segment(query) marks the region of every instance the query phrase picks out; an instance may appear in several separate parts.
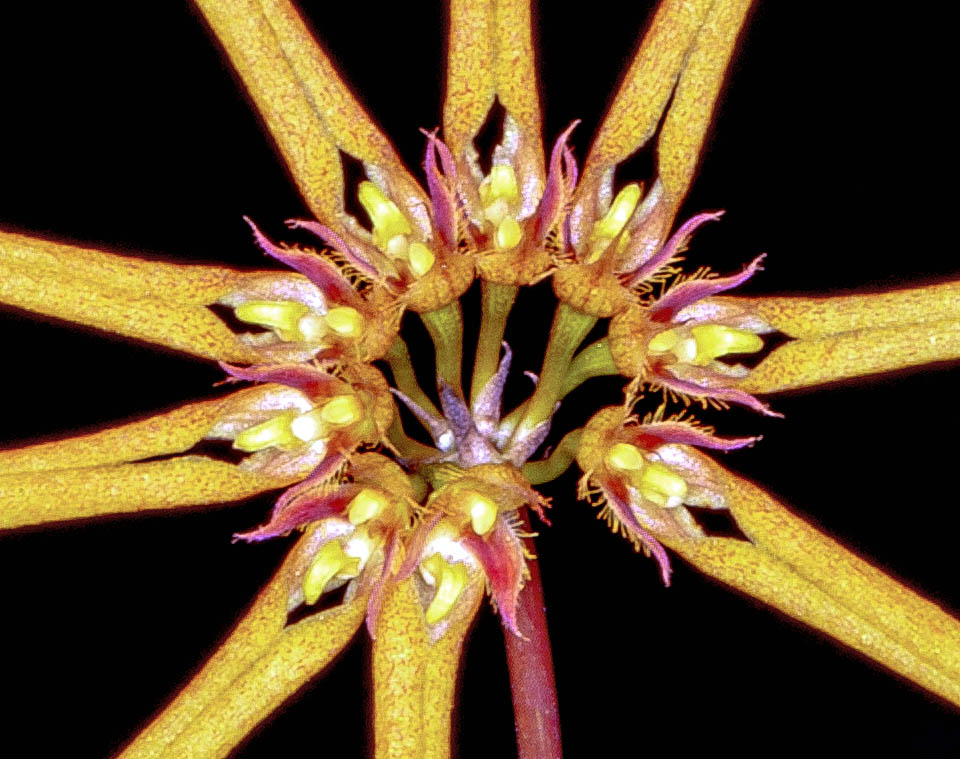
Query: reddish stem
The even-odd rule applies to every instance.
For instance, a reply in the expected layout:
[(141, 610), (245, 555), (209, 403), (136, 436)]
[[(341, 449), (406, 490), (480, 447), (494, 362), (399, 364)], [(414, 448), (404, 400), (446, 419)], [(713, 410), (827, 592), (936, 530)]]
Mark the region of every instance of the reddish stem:
[[(517, 627), (528, 639), (523, 639), (505, 630), (505, 644), (509, 669), (518, 746), (518, 759), (562, 759), (562, 753), (557, 700), (550, 643), (547, 626), (538, 561), (528, 561), (531, 576), (520, 593), (517, 612)], [(533, 551), (532, 541), (527, 539), (527, 549)], [(523, 522), (529, 527), (528, 517), (523, 512)]]

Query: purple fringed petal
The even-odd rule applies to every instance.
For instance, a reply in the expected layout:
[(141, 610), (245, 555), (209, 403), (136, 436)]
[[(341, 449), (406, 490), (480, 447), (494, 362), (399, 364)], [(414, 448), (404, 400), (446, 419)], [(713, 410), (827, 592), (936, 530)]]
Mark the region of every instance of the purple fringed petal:
[(647, 423), (629, 430), (632, 435), (631, 443), (647, 450), (652, 450), (663, 444), (678, 443), (716, 450), (729, 451), (751, 446), (761, 439), (760, 436), (737, 438), (720, 438), (703, 430), (682, 422), (667, 422)]
[[(566, 143), (571, 132), (581, 121), (575, 120), (558, 138), (552, 149), (548, 176), (542, 198), (535, 218), (534, 241), (540, 243), (555, 224), (569, 195), (570, 179), (569, 163), (574, 163)], [(574, 167), (573, 181), (576, 182), (576, 172)]]
[(249, 217), (242, 217), (252, 229), (256, 243), (266, 254), (278, 260), (307, 277), (328, 297), (340, 304), (357, 305), (361, 300), (350, 283), (338, 268), (331, 262), (316, 254), (277, 246), (266, 237)]
[(665, 265), (686, 246), (690, 238), (697, 228), (707, 222), (720, 220), (725, 211), (715, 212), (698, 214), (685, 222), (667, 241), (660, 250), (640, 265), (638, 269), (631, 275), (629, 281), (625, 283), (627, 287), (633, 287), (648, 278), (653, 276), (661, 267)]
[(275, 508), (268, 523), (254, 530), (242, 533), (238, 533), (233, 536), (234, 541), (243, 540), (249, 542), (259, 541), (283, 535), (297, 528), (318, 520), (333, 516), (339, 516), (353, 497), (362, 489), (360, 485), (348, 484), (332, 492), (313, 494), (309, 492), (302, 492), (301, 496), (285, 504), (284, 508)]
[(239, 367), (219, 362), (220, 367), (228, 374), (235, 379), (257, 382), (271, 382), (293, 387), (304, 392), (310, 399), (334, 395), (337, 390), (346, 388), (344, 383), (335, 377), (309, 364), (286, 364), (267, 366)]
[[(285, 223), (292, 229), (304, 229), (319, 237), (329, 247), (339, 252), (346, 259), (349, 264), (363, 274), (374, 280), (378, 280), (382, 275), (357, 246), (348, 244), (336, 233), (328, 227), (317, 222), (306, 220), (288, 219)], [(311, 274), (298, 268), (305, 276), (312, 279)]]
[(670, 321), (677, 311), (703, 298), (714, 295), (739, 286), (748, 280), (758, 271), (762, 269), (761, 264), (766, 254), (762, 254), (754, 259), (741, 273), (726, 277), (710, 279), (694, 279), (685, 281), (669, 290), (650, 307), (650, 320), (663, 323)]
[[(427, 132), (422, 130), (428, 140), (424, 162), (424, 166), (433, 212), (435, 226), (444, 244), (449, 250), (453, 250), (457, 243), (457, 203), (455, 195), (448, 187), (447, 182), (456, 187), (456, 173), (454, 160), (447, 146), (436, 137), (436, 132)], [(436, 159), (438, 153), (443, 169), (443, 175), (438, 171)]]
[(391, 569), (401, 545), (397, 532), (392, 531), (386, 541), (384, 551), (384, 559), (380, 577), (371, 590), (367, 606), (366, 625), (371, 638), (375, 640), (378, 619), (384, 596), (385, 586), (391, 576)]
[(516, 624), (517, 599), (524, 582), (525, 559), (521, 541), (502, 518), (498, 518), (492, 531), (484, 537), (469, 532), (461, 538), (461, 545), (473, 554), (483, 568), (489, 582), (493, 598), (499, 610), (504, 627), (514, 634), (523, 637)]
[(664, 548), (657, 539), (640, 524), (630, 505), (629, 493), (624, 485), (614, 478), (604, 478), (601, 484), (603, 491), (607, 498), (607, 504), (619, 521), (634, 535), (656, 560), (660, 569), (662, 579), (665, 586), (669, 586), (672, 570), (668, 556)]
[(687, 396), (712, 398), (720, 401), (733, 403), (744, 406), (767, 416), (783, 418), (783, 414), (771, 410), (768, 405), (763, 403), (745, 391), (725, 386), (731, 379), (704, 368), (685, 366), (684, 370), (690, 377), (682, 379), (674, 375), (667, 369), (656, 370), (651, 380), (673, 391)]
[(439, 512), (435, 512), (418, 524), (406, 542), (404, 550), (404, 560), (397, 572), (396, 576), (398, 583), (409, 577), (417, 567), (422, 559), (422, 555), (431, 534), (445, 515)]

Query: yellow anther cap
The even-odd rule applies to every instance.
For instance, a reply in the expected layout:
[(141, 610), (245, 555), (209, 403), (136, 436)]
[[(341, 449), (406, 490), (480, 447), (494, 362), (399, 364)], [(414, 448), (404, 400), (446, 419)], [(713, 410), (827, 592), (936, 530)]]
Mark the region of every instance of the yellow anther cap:
[(364, 181), (359, 184), (357, 193), (358, 199), (370, 218), (373, 227), (375, 244), (382, 249), (386, 248), (388, 241), (399, 235), (409, 235), (412, 231), (409, 222), (394, 202), (387, 197), (379, 187), (370, 181)]
[(498, 513), (497, 505), (490, 499), (476, 492), (466, 494), (466, 508), (470, 516), (472, 529), (479, 535), (486, 535), (493, 529)]
[(672, 507), (680, 505), (688, 490), (685, 480), (663, 464), (654, 462), (645, 467), (639, 476), (639, 488), (642, 495), (652, 501), (662, 506)]
[(298, 327), (299, 322), (309, 311), (308, 307), (300, 303), (288, 301), (250, 301), (235, 308), (234, 313), (239, 320), (273, 329), (282, 340), (291, 342), (302, 340), (303, 336)]
[(329, 310), (325, 316), (324, 319), (328, 327), (339, 336), (349, 338), (356, 338), (361, 335), (363, 327), (363, 318), (357, 310), (348, 306), (339, 306)]
[(662, 353), (667, 352), (674, 348), (680, 340), (680, 336), (676, 330), (672, 329), (668, 329), (655, 335), (648, 343), (648, 351), (656, 353)]
[(286, 412), (245, 430), (238, 434), (233, 443), (234, 448), (247, 452), (255, 452), (273, 446), (283, 447), (300, 443), (291, 430), (291, 424), (297, 412)]
[(630, 183), (621, 189), (614, 199), (609, 209), (603, 218), (596, 222), (593, 232), (595, 237), (613, 239), (621, 232), (633, 214), (641, 197), (641, 189), (638, 183)]
[(340, 540), (332, 540), (320, 548), (314, 557), (310, 566), (304, 574), (302, 585), (305, 602), (309, 605), (316, 603), (326, 587), (337, 575), (344, 577), (352, 577), (358, 575), (360, 562), (358, 558), (348, 556), (344, 551)]
[(641, 469), (645, 463), (639, 448), (631, 444), (625, 443), (616, 443), (608, 449), (605, 459), (605, 463), (611, 468), (623, 471), (636, 471)]
[(494, 236), (495, 247), (500, 250), (508, 250), (517, 246), (521, 240), (522, 236), (522, 231), (520, 225), (513, 217), (507, 216), (500, 221)]
[(408, 252), (408, 258), (411, 272), (417, 277), (421, 277), (428, 273), (433, 266), (435, 261), (435, 256), (431, 250), (424, 244), (419, 242), (414, 242), (409, 245)]
[(352, 395), (335, 396), (322, 407), (320, 417), (324, 423), (334, 426), (346, 426), (356, 422), (363, 416), (363, 408), (358, 399)]
[(516, 201), (519, 196), (517, 178), (513, 167), (507, 164), (499, 164), (492, 167), (490, 173), (481, 184), (480, 188), (481, 200), (485, 207), (502, 198), (509, 203)]
[(311, 442), (324, 436), (327, 430), (327, 426), (323, 422), (320, 409), (315, 409), (293, 419), (290, 426), (292, 434), (301, 441), (306, 442)]
[(759, 351), (763, 348), (763, 341), (758, 335), (747, 331), (716, 324), (706, 324), (692, 327), (690, 331), (696, 341), (698, 362), (707, 363), (715, 358), (734, 353), (753, 353)]
[(462, 593), (469, 577), (466, 568), (463, 564), (449, 564), (440, 554), (433, 554), (421, 564), (421, 571), (425, 578), (437, 589), (433, 599), (426, 611), (425, 616), (427, 623), (433, 624), (444, 618), (450, 611)]
[(347, 510), (349, 521), (355, 525), (363, 524), (379, 515), (387, 505), (387, 500), (382, 494), (370, 489), (364, 488), (349, 503)]

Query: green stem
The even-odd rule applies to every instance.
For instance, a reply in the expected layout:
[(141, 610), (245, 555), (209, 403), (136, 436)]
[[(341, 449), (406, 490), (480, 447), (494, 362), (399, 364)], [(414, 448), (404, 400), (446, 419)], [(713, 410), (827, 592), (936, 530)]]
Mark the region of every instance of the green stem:
[(463, 328), (462, 313), (459, 301), (453, 301), (447, 305), (434, 311), (419, 314), (435, 345), (437, 375), (462, 395), (462, 378)]
[(441, 415), (432, 401), (423, 391), (417, 381), (408, 348), (404, 340), (398, 336), (389, 349), (384, 357), (393, 373), (395, 387), (427, 411), (432, 413), (439, 417)]
[(530, 431), (538, 424), (550, 418), (553, 412), (556, 402), (562, 397), (565, 378), (569, 370), (573, 354), (597, 321), (597, 317), (579, 311), (562, 302), (557, 308), (551, 328), (550, 335), (538, 384), (529, 401), (523, 418), (514, 431), (513, 438)]
[(395, 415), (387, 433), (390, 444), (406, 459), (423, 459), (435, 457), (440, 453), (437, 449), (419, 442), (407, 436), (403, 428), (399, 415)]
[(501, 346), (508, 316), (516, 298), (518, 290), (516, 286), (493, 283), (485, 281), (482, 284), (482, 308), (481, 321), (471, 383), (471, 402), (475, 401), (476, 397), (496, 372), (499, 363)]
[(563, 474), (573, 462), (579, 447), (581, 436), (583, 432), (582, 428), (571, 431), (565, 435), (550, 456), (542, 460), (525, 464), (522, 468), (523, 475), (533, 485), (542, 484), (554, 480)]
[(608, 345), (607, 338), (603, 338), (588, 346), (575, 356), (564, 379), (561, 391), (561, 398), (571, 392), (586, 380), (595, 377), (613, 375), (618, 375), (619, 371), (615, 365)]

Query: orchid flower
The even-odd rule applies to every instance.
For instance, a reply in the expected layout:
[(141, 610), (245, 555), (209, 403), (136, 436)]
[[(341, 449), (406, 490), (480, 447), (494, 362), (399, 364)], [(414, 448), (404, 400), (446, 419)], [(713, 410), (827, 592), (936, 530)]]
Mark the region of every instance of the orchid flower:
[[(31, 712), (58, 729), (30, 730), (35, 753), (105, 756), (263, 756), (297, 747), (356, 756), (509, 755), (559, 757), (559, 725), (569, 756), (717, 744), (708, 734), (734, 723), (738, 742), (769, 732), (811, 745), (836, 740), (930, 741), (956, 717), (958, 650), (950, 477), (949, 407), (914, 411), (902, 398), (943, 397), (955, 372), (899, 371), (959, 358), (956, 272), (922, 190), (944, 163), (930, 141), (914, 139), (908, 177), (893, 180), (873, 163), (912, 123), (865, 60), (885, 60), (884, 37), (924, 40), (914, 73), (944, 70), (929, 25), (878, 17), (874, 36), (840, 14), (829, 29), (791, 10), (724, 1), (588, 7), (581, 17), (519, 2), (338, 9), (275, 0), (197, 2), (195, 9), (120, 7), (30, 20), (11, 8), (8, 73), (29, 66), (29, 88), (11, 82), (0, 243), (0, 298), (13, 351), (6, 384), (12, 410), (0, 456), (0, 494), (15, 705), (11, 742)], [(614, 538), (576, 496), (578, 489), (627, 540)], [(553, 656), (538, 595), (543, 574)], [(876, 86), (885, 104), (859, 102)], [(448, 67), (444, 104), (436, 72)], [(495, 649), (506, 641), (511, 674)]]

